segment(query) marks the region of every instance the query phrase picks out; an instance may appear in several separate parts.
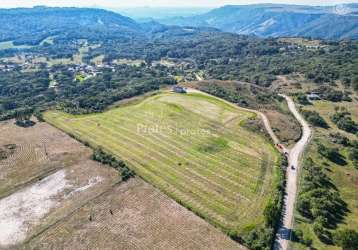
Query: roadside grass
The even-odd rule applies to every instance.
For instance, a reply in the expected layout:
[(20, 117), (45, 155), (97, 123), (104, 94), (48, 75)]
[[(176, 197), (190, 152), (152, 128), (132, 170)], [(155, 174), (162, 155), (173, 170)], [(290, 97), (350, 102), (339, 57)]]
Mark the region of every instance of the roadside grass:
[(240, 126), (242, 122), (250, 118), (253, 114), (230, 105), (214, 97), (195, 93), (183, 95), (171, 93), (163, 93), (146, 98), (138, 103), (131, 105), (126, 105), (98, 114), (75, 116), (56, 111), (49, 111), (44, 114), (46, 121), (94, 147), (101, 146), (104, 150), (117, 156), (125, 161), (137, 174), (192, 211), (227, 233), (243, 233), (250, 227), (260, 225), (263, 221), (263, 210), (269, 200), (273, 189), (275, 166), (278, 159), (278, 154), (270, 143), (262, 136), (254, 133)]
[[(348, 159), (348, 150), (344, 146), (332, 143), (329, 134), (338, 132), (353, 140), (357, 140), (357, 136), (338, 129), (336, 125), (330, 120), (330, 116), (334, 114), (335, 110), (334, 109), (335, 106), (345, 107), (352, 114), (352, 118), (358, 123), (358, 105), (356, 100), (352, 102), (345, 102), (335, 103), (327, 101), (316, 101), (312, 105), (303, 107), (306, 109), (318, 112), (325, 120), (330, 125), (328, 129), (314, 127), (314, 138), (310, 146), (306, 151), (305, 158), (311, 157), (316, 164), (324, 168), (324, 172), (329, 176), (333, 184), (338, 190), (344, 202), (346, 202), (348, 211), (343, 220), (337, 225), (337, 229), (347, 228), (357, 230), (358, 228), (358, 198), (357, 194), (358, 186), (358, 170), (354, 167), (352, 162)], [(308, 220), (300, 215), (296, 211), (295, 218), (295, 229), (301, 229), (305, 235), (313, 240), (312, 246), (317, 249), (340, 249), (339, 247), (322, 243), (314, 234), (312, 223)], [(342, 166), (338, 165), (321, 156), (317, 151), (317, 144), (320, 143), (328, 147), (336, 147), (344, 157), (348, 165)], [(301, 244), (293, 243), (292, 246), (295, 249), (305, 249), (306, 247)]]

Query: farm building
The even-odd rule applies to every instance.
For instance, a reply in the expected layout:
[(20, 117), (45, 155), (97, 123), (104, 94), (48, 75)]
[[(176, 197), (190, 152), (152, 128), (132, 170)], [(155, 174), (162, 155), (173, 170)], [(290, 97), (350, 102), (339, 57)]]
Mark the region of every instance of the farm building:
[(180, 93), (186, 93), (186, 89), (184, 87), (178, 86), (174, 86), (173, 88), (173, 92)]
[(311, 101), (312, 100), (320, 100), (321, 99), (319, 95), (315, 93), (311, 93), (307, 95), (307, 99)]

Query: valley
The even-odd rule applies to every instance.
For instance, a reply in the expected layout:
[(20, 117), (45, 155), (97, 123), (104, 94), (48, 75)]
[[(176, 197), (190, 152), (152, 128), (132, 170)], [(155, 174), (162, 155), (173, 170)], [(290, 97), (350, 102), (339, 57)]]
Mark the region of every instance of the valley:
[[(311, 249), (354, 250), (358, 243), (357, 175), (358, 171), (358, 78), (357, 5), (315, 6), (268, 4), (222, 6), (216, 9), (181, 9), (185, 17), (179, 18), (169, 11), (139, 9), (140, 21), (108, 10), (91, 8), (37, 6), (33, 8), (0, 9), (0, 171), (0, 249), (249, 249), (256, 250), (279, 249)], [(159, 14), (156, 18), (142, 18), (146, 11)]]

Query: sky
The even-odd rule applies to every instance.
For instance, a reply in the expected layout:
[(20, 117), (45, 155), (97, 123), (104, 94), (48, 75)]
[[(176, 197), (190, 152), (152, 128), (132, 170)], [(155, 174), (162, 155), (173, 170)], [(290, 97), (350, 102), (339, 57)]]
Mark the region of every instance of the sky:
[(358, 3), (358, 0), (287, 0), (100, 0), (102, 1), (94, 0), (0, 0), (0, 8), (25, 7), (30, 7), (38, 5), (55, 6), (65, 6), (88, 7), (102, 7), (117, 8), (140, 7), (216, 7), (228, 4), (242, 4), (269, 3), (303, 4), (316, 5), (331, 5), (345, 3), (349, 2), (354, 3)]

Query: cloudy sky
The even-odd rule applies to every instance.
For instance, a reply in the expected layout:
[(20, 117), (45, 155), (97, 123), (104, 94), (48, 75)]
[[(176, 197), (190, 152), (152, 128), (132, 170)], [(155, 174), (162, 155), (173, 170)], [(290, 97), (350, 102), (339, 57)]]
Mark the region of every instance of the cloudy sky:
[(159, 7), (163, 6), (168, 7), (178, 7), (176, 6), (187, 7), (191, 6), (200, 7), (212, 7), (221, 6), (227, 4), (244, 4), (268, 2), (273, 3), (303, 4), (320, 5), (330, 5), (343, 3), (350, 2), (358, 3), (358, 0), (286, 0), (194, 0), (125, 0), (53, 0), (0, 0), (0, 8), (21, 7), (31, 7), (35, 5), (60, 6), (81, 6), (92, 7), (96, 6), (116, 8), (127, 7), (137, 7), (142, 6)]

